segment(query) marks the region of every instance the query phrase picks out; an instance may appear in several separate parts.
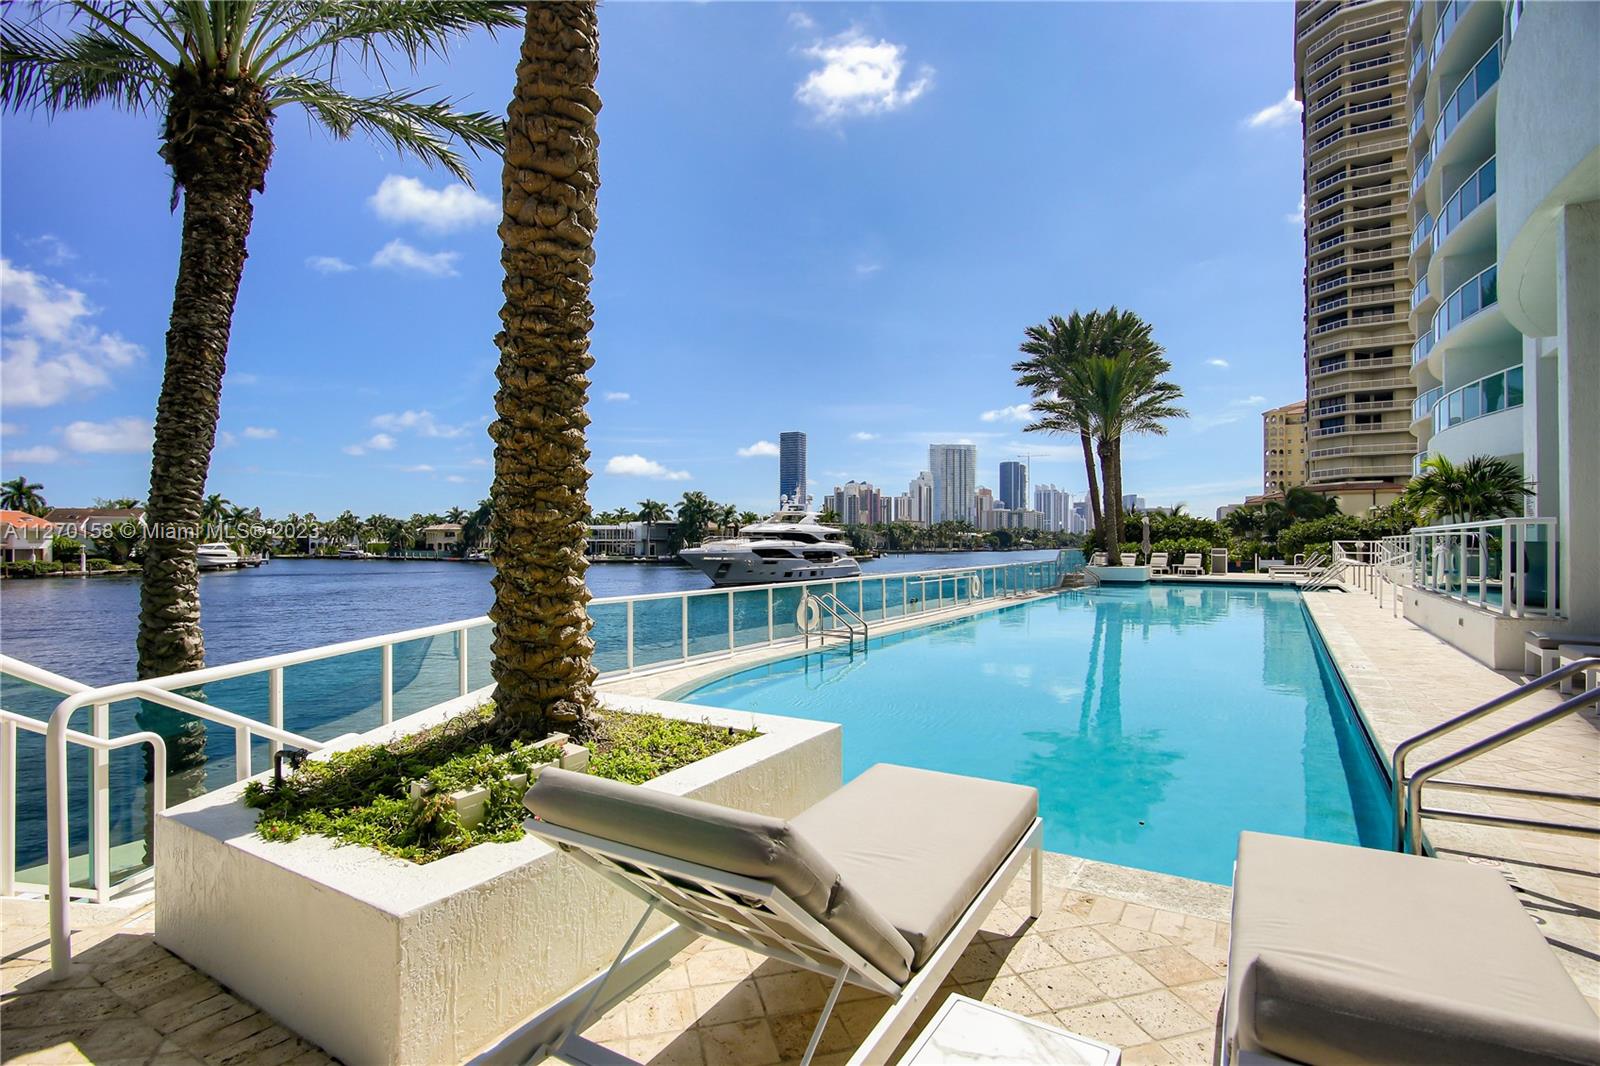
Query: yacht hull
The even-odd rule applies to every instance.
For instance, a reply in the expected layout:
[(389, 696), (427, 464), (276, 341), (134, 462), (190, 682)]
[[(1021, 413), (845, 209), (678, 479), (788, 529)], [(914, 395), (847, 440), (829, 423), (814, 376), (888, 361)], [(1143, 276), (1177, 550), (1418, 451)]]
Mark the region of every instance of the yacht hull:
[(765, 560), (747, 551), (711, 551), (690, 549), (680, 553), (681, 560), (703, 573), (718, 587), (733, 587), (785, 583), (847, 579), (861, 576), (859, 564), (848, 556), (825, 562), (817, 562), (800, 559)]

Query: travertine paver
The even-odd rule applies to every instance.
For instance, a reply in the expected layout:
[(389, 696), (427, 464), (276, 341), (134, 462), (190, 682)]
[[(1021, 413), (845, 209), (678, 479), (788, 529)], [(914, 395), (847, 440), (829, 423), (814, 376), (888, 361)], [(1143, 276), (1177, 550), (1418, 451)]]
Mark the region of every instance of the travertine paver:
[(72, 976), (61, 982), (50, 979), (47, 907), (40, 900), (6, 899), (0, 902), (0, 1061), (7, 1063), (138, 1063), (153, 1066), (264, 1066), (325, 1064), (334, 1061), (248, 1003), (241, 1000), (154, 943), (152, 906), (98, 908), (83, 904), (73, 905), (74, 964)]
[[(1309, 594), (1305, 602), (1385, 758), (1407, 738), (1518, 685), (1524, 679), (1494, 671), (1417, 626), (1394, 617), (1390, 608), (1361, 593), (1329, 591)], [(1468, 825), (1428, 819), (1425, 833), (1439, 856), (1492, 865), (1504, 873), (1591, 1004), (1600, 1010), (1600, 843), (1593, 838)], [(1444, 774), (1449, 779), (1590, 795), (1600, 794), (1600, 718), (1592, 708), (1548, 726)], [(1425, 805), (1600, 826), (1600, 808), (1539, 803), (1430, 788), (1425, 795)], [(1441, 755), (1560, 702), (1553, 690), (1536, 695), (1422, 748), (1407, 761), (1408, 773)]]
[[(1123, 1048), (1122, 1062), (1130, 1066), (1210, 1064), (1224, 985), (1228, 934), (1226, 888), (1050, 855), (1045, 911), (1037, 921), (1026, 917), (1028, 882), (1024, 875), (984, 925), (905, 1042), (907, 1046), (950, 993), (959, 993)], [(819, 976), (704, 937), (678, 956), (669, 968), (587, 1028), (585, 1036), (641, 1063), (701, 1066), (775, 1066), (799, 1061), (825, 1002), (829, 984)], [(844, 1063), (891, 1004), (886, 997), (847, 985), (825, 1031), (815, 1063)], [(1084, 886), (1115, 885), (1130, 896), (1125, 900)]]

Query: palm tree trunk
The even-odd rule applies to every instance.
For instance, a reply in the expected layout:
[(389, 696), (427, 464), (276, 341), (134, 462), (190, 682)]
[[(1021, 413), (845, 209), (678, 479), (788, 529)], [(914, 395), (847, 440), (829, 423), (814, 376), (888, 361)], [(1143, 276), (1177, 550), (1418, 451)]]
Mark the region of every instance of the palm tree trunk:
[(1100, 462), (1104, 500), (1103, 508), (1107, 564), (1116, 565), (1120, 560), (1120, 548), (1122, 541), (1122, 520), (1120, 490), (1117, 480), (1114, 455), (1115, 441), (1102, 438), (1096, 443)]
[(593, 701), (593, 668), (584, 555), (588, 449), (586, 403), (593, 308), (589, 300), (599, 178), (596, 116), (602, 104), (594, 88), (598, 65), (598, 30), (595, 3), (529, 4), (514, 99), (510, 105), (503, 181), (502, 262), (505, 274), (495, 423), (489, 428), (496, 445), (492, 537), (498, 555), (492, 621), (497, 713), (508, 729), (539, 736), (557, 722), (583, 733)]
[(1096, 479), (1094, 450), (1091, 435), (1087, 432), (1080, 432), (1080, 438), (1085, 464), (1088, 489), (1087, 493), (1090, 504), (1095, 529), (1103, 529), (1103, 510), (1099, 494), (1099, 486)]
[[(247, 254), (246, 246), (253, 215), (251, 194), (262, 189), (272, 152), (269, 109), (256, 86), (218, 76), (214, 83), (179, 83), (169, 106), (161, 154), (173, 170), (175, 198), (181, 188), (184, 205), (179, 267), (166, 342), (165, 368), (155, 422), (137, 645), (137, 676), (149, 678), (200, 668), (204, 663), (196, 555), (206, 479), (219, 415), (221, 387), (234, 307)], [(139, 726), (166, 737), (170, 777), (167, 787), (169, 805), (182, 802), (204, 789), (205, 729), (200, 720), (145, 702), (136, 716)], [(154, 773), (146, 746), (146, 780)]]

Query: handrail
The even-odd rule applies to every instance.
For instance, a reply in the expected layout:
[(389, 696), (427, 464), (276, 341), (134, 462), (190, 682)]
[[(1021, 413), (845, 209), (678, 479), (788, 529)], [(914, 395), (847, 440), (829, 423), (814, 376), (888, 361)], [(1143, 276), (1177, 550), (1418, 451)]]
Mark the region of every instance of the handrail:
[[(807, 600), (818, 604), (820, 609), (833, 618), (835, 622), (843, 624), (849, 641), (849, 648), (853, 654), (856, 629), (859, 625), (861, 635), (863, 652), (867, 651), (868, 637), (868, 629), (866, 621), (856, 612), (829, 590), (819, 594), (807, 594)], [(819, 629), (819, 641), (830, 631), (826, 629)], [(808, 647), (810, 632), (809, 627), (806, 631)]]
[(1568, 714), (1590, 702), (1600, 701), (1600, 689), (1590, 689), (1516, 726), (1502, 731), (1427, 765), (1408, 782), (1405, 771), (1406, 758), (1421, 745), (1445, 735), (1575, 675), (1600, 666), (1600, 658), (1591, 657), (1570, 663), (1508, 691), (1403, 741), (1396, 747), (1391, 759), (1391, 770), (1395, 816), (1394, 851), (1405, 851), (1408, 814), (1414, 852), (1421, 854), (1421, 831), (1414, 808), (1420, 804), (1420, 787), (1437, 774)]

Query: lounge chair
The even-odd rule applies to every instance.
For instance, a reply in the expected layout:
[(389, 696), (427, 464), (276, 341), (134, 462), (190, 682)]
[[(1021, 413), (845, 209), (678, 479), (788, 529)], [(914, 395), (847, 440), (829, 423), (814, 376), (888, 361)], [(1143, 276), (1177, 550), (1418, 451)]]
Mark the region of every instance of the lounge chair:
[(1148, 564), (1152, 574), (1170, 574), (1170, 568), (1168, 564), (1169, 554), (1165, 552), (1155, 552), (1149, 557)]
[(1185, 553), (1184, 562), (1177, 569), (1177, 574), (1199, 576), (1203, 573), (1201, 553)]
[(1600, 634), (1575, 633), (1555, 631), (1533, 631), (1526, 635), (1524, 673), (1535, 678), (1558, 668), (1559, 648), (1562, 644), (1600, 647)]
[(1302, 558), (1301, 562), (1293, 564), (1283, 564), (1269, 565), (1267, 569), (1268, 574), (1274, 576), (1309, 576), (1324, 567), (1328, 563), (1328, 558), (1325, 554), (1318, 552)]
[(578, 1058), (595, 1048), (578, 1034), (649, 916), (659, 910), (688, 929), (832, 978), (832, 989), (801, 1063), (809, 1063), (845, 982), (890, 996), (895, 1002), (855, 1053), (850, 1063), (886, 1062), (1028, 858), (1032, 860), (1031, 915), (1042, 912), (1042, 829), (1035, 788), (879, 763), (788, 822), (559, 769), (545, 769), (525, 795), (524, 804), (536, 816), (525, 827), (648, 905), (644, 917), (563, 1037), (547, 1050)]
[(1122, 553), (1120, 556), (1120, 562), (1123, 567), (1133, 567), (1138, 565), (1137, 561), (1138, 557), (1137, 553)]
[(1600, 1062), (1600, 1022), (1500, 873), (1487, 867), (1245, 831), (1240, 838), (1234, 875), (1232, 920), (1223, 1023), (1223, 1063), (1509, 1063), (1566, 1064)]

